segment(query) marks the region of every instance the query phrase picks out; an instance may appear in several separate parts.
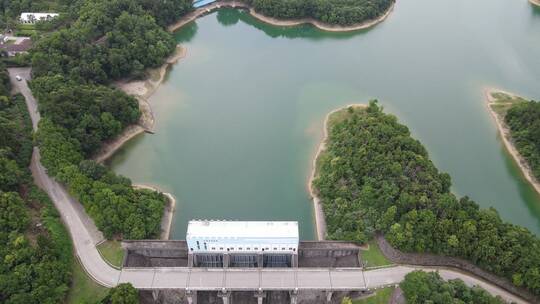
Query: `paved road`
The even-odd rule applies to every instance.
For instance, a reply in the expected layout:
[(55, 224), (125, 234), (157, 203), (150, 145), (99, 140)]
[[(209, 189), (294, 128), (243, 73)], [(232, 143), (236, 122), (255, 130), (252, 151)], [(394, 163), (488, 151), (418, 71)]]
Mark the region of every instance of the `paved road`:
[[(403, 266), (399, 266), (363, 272), (359, 269), (297, 268), (299, 269), (218, 269), (160, 268), (125, 268), (119, 271), (108, 265), (102, 258), (96, 248), (96, 244), (103, 238), (91, 220), (84, 212), (80, 203), (73, 199), (61, 185), (48, 176), (40, 161), (39, 149), (34, 147), (31, 168), (36, 184), (46, 191), (58, 210), (72, 237), (76, 254), (86, 272), (98, 283), (109, 288), (123, 282), (130, 282), (138, 289), (168, 289), (175, 288), (195, 290), (221, 290), (225, 288), (231, 290), (256, 290), (260, 287), (264, 290), (278, 290), (291, 289), (307, 290), (314, 289), (333, 290), (375, 288), (400, 283), (406, 274), (416, 269), (422, 269), (428, 271), (438, 269)], [(9, 69), (14, 89), (25, 96), (35, 131), (40, 118), (35, 101), (26, 83), (30, 76), (30, 69)], [(441, 276), (446, 279), (461, 278), (467, 285), (479, 285), (491, 293), (502, 297), (508, 301), (527, 303), (502, 289), (460, 272), (451, 270), (439, 269)], [(25, 78), (23, 81), (16, 81), (15, 74)]]

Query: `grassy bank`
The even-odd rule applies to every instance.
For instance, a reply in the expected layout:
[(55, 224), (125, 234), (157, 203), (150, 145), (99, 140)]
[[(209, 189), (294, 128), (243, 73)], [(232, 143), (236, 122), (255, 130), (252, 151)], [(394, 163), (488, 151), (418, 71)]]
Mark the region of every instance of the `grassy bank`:
[(69, 304), (80, 304), (95, 303), (99, 301), (104, 298), (108, 291), (108, 289), (98, 284), (91, 279), (84, 270), (81, 265), (79, 261), (76, 257), (73, 257), (72, 270), (72, 282), (71, 287), (68, 294), (66, 302)]
[(100, 253), (105, 260), (114, 267), (121, 268), (123, 260), (125, 253), (124, 249), (121, 246), (121, 242), (117, 241), (105, 241), (97, 246), (97, 248)]
[(382, 253), (376, 241), (372, 240), (368, 242), (369, 248), (368, 250), (362, 250), (360, 253), (362, 259), (367, 267), (373, 267), (384, 266), (394, 264), (386, 258)]
[(355, 300), (351, 303), (356, 304), (387, 304), (389, 301), (391, 297), (394, 290), (394, 287), (389, 287), (387, 288), (381, 289), (376, 291), (375, 294), (363, 299)]
[(527, 102), (527, 100), (521, 97), (512, 94), (507, 92), (499, 91), (489, 91), (487, 93), (490, 100), (489, 106), (499, 117), (503, 122), (506, 114), (510, 108), (514, 105), (518, 103)]

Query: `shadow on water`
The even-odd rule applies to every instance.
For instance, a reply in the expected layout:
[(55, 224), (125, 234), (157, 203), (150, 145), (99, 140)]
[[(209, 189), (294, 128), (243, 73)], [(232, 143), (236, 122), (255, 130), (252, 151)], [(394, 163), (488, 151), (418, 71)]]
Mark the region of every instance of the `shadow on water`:
[(237, 24), (240, 19), (240, 15), (239, 15), (237, 10), (233, 9), (221, 9), (223, 10), (218, 10), (216, 16), (217, 20), (221, 25), (225, 26), (229, 26)]
[(531, 8), (532, 7), (531, 11), (533, 16), (536, 17), (540, 18), (540, 6), (535, 5), (531, 3), (530, 4)]
[(300, 38), (305, 39), (315, 40), (332, 39), (336, 40), (341, 39), (347, 39), (367, 33), (374, 28), (347, 32), (329, 32), (321, 30), (311, 25), (307, 24), (295, 26), (276, 26), (262, 22), (249, 14), (249, 11), (242, 9), (224, 8), (217, 11), (216, 18), (219, 23), (225, 26), (231, 26), (236, 24), (241, 21), (262, 31), (267, 35), (273, 38), (277, 38), (281, 37), (285, 38), (294, 39)]
[(121, 146), (114, 154), (114, 155), (106, 160), (105, 160), (104, 164), (109, 167), (123, 163), (128, 159), (131, 149), (141, 143), (143, 139), (147, 134), (143, 133), (141, 133), (128, 141)]
[(196, 21), (192, 21), (194, 22), (190, 22), (182, 27), (173, 34), (175, 39), (178, 44), (187, 43), (191, 41), (195, 36), (197, 34), (198, 28)]
[[(505, 165), (507, 169), (511, 174), (517, 182), (518, 190), (520, 196), (525, 203), (527, 207), (531, 214), (535, 215), (537, 222), (537, 226), (540, 227), (540, 204), (536, 203), (540, 200), (540, 195), (536, 191), (532, 185), (528, 183), (521, 170), (515, 162), (513, 158), (505, 148), (501, 146), (501, 154), (503, 154)], [(507, 202), (511, 204), (516, 202)]]

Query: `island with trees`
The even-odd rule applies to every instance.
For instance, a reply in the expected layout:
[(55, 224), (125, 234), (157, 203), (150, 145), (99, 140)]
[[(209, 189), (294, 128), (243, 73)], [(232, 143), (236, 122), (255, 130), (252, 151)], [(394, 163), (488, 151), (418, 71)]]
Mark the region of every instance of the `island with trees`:
[(296, 19), (311, 18), (330, 25), (348, 26), (363, 23), (367, 21), (376, 19), (388, 11), (393, 4), (394, 0), (314, 0), (307, 1), (303, 0), (292, 0), (288, 1), (278, 0), (246, 0), (257, 12), (269, 17), (281, 19)]
[(451, 179), (448, 174), (439, 172), (430, 159), (426, 150), (419, 141), (412, 138), (409, 129), (397, 121), (396, 117), (385, 113), (375, 100), (366, 108), (349, 107), (335, 113), (329, 124), (325, 150), (318, 156), (317, 171), (313, 185), (322, 205), (326, 219), (328, 239), (365, 242), (372, 238), (376, 232), (382, 232), (393, 246), (406, 252), (430, 253), (461, 258), (470, 261), (485, 270), (507, 279), (516, 286), (525, 288), (535, 295), (540, 295), (540, 240), (527, 229), (503, 221), (494, 208), (482, 209), (467, 197), (458, 198), (450, 191)]
[(369, 28), (385, 20), (390, 15), (396, 0), (338, 0), (308, 1), (296, 0), (292, 1), (274, 0), (217, 0), (209, 5), (194, 10), (183, 17), (168, 27), (169, 31), (173, 32), (198, 18), (207, 14), (211, 11), (226, 7), (247, 9), (251, 15), (262, 22), (277, 26), (295, 26), (305, 24), (310, 24), (321, 30), (332, 32), (344, 32), (355, 31)]
[(245, 0), (249, 6), (251, 15), (264, 22), (280, 26), (288, 26), (308, 23), (313, 25), (320, 29), (327, 31), (348, 31), (364, 29), (368, 28), (384, 20), (390, 13), (396, 0), (323, 0), (311, 1), (295, 0), (291, 1), (273, 0)]
[(487, 105), (491, 115), (494, 119), (504, 145), (507, 150), (516, 162), (525, 177), (540, 195), (540, 103), (535, 101), (529, 100), (508, 92), (493, 89), (489, 89), (485, 91)]

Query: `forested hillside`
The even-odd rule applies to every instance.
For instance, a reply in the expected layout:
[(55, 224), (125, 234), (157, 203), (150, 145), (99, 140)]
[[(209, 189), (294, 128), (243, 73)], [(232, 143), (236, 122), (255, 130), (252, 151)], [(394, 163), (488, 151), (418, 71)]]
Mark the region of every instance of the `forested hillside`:
[(185, 0), (166, 1), (128, 0), (87, 0), (79, 3), (78, 19), (70, 26), (45, 36), (37, 41), (31, 53), (34, 79), (31, 84), (32, 90), (39, 102), (39, 109), (43, 117), (37, 133), (37, 141), (41, 149), (42, 161), (49, 173), (68, 186), (69, 191), (82, 203), (88, 213), (107, 237), (138, 239), (155, 237), (159, 233), (165, 200), (163, 195), (147, 190), (134, 190), (129, 179), (117, 175), (106, 168), (87, 159), (93, 155), (104, 141), (114, 138), (127, 126), (138, 121), (140, 114), (136, 100), (122, 92), (109, 86), (111, 81), (121, 78), (143, 78), (145, 69), (158, 66), (175, 50), (175, 42), (172, 36), (160, 26), (172, 21), (191, 9), (191, 1)]
[(476, 287), (468, 287), (462, 280), (456, 279), (457, 280), (444, 281), (437, 272), (432, 272), (428, 273), (421, 271), (415, 271), (405, 275), (405, 280), (400, 283), (400, 287), (403, 291), (406, 300), (408, 304), (422, 304), (426, 303), (441, 304), (455, 303), (456, 304), (463, 303), (501, 304), (505, 303), (501, 298), (492, 296), (482, 288)]
[(0, 303), (61, 303), (68, 289), (71, 275), (70, 270), (72, 258), (71, 245), (69, 237), (48, 197), (34, 185), (28, 168), (32, 151), (31, 126), (29, 117), (23, 97), (19, 95), (9, 98), (9, 80), (4, 66), (0, 66), (0, 245), (0, 295)]
[(375, 19), (384, 14), (394, 2), (394, 0), (245, 0), (253, 6), (256, 11), (271, 17), (283, 19), (312, 18), (316, 19), (325, 23), (344, 26), (356, 24)]
[(420, 142), (412, 138), (407, 127), (398, 123), (396, 117), (384, 113), (374, 101), (365, 110), (349, 109), (340, 113), (345, 118), (333, 121), (330, 128), (327, 149), (318, 159), (318, 175), (314, 184), (321, 198), (326, 218), (329, 238), (359, 241), (363, 242), (372, 237), (375, 231), (383, 231), (393, 246), (407, 252), (425, 252), (460, 257), (471, 261), (484, 269), (509, 279), (516, 285), (525, 287), (536, 294), (540, 294), (540, 240), (527, 229), (502, 221), (495, 209), (480, 209), (478, 205), (466, 197), (459, 199), (450, 192), (451, 182), (449, 175), (439, 172), (431, 161), (427, 152)]
[(520, 154), (526, 159), (535, 177), (540, 180), (540, 102), (530, 101), (528, 102), (522, 102), (514, 103), (507, 112), (504, 118), (510, 130), (511, 138)]

